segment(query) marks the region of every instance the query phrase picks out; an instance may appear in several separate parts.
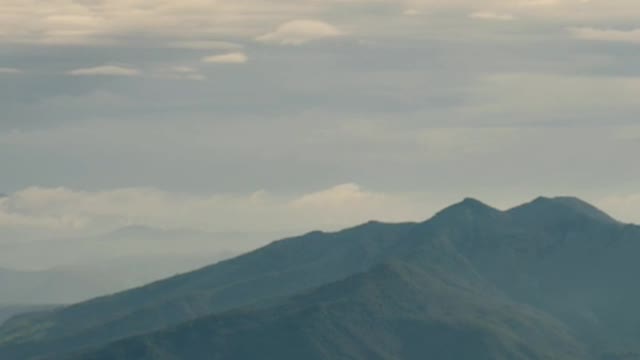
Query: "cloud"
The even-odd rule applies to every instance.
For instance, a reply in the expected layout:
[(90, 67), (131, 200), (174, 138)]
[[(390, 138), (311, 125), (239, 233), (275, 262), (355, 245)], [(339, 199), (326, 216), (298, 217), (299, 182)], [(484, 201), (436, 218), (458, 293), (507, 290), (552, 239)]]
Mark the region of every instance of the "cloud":
[(395, 221), (428, 217), (435, 209), (417, 208), (409, 196), (378, 193), (365, 190), (356, 184), (349, 183), (316, 192), (291, 196), (277, 195), (265, 191), (243, 194), (228, 194), (196, 195), (167, 192), (152, 188), (126, 188), (93, 192), (72, 190), (68, 188), (51, 188), (31, 187), (0, 198), (0, 229), (26, 229), (65, 233), (99, 232), (117, 228), (131, 223), (161, 228), (195, 228), (214, 231), (305, 231), (318, 228), (335, 229), (374, 219)]
[[(348, 206), (346, 205), (357, 203), (364, 200), (366, 201), (373, 200), (379, 196), (377, 195), (366, 192), (358, 185), (353, 183), (348, 183), (340, 185), (321, 191), (304, 195), (291, 202), (293, 206), (298, 208), (313, 207), (322, 208)], [(383, 198), (381, 194), (379, 198)]]
[[(528, 7), (538, 7), (555, 6), (560, 4), (564, 1), (562, 0), (524, 0), (517, 3), (521, 6)], [(587, 0), (586, 1), (582, 1), (585, 2), (589, 0)]]
[(408, 16), (416, 16), (421, 14), (422, 13), (418, 10), (414, 9), (406, 9), (403, 11), (403, 15)]
[(230, 53), (209, 56), (202, 58), (202, 62), (208, 63), (223, 64), (243, 64), (248, 62), (248, 56), (241, 52), (234, 52)]
[(21, 74), (22, 72), (22, 70), (16, 68), (0, 67), (0, 75), (3, 74)]
[(600, 41), (621, 42), (635, 44), (640, 44), (640, 29), (627, 30), (601, 29), (589, 27), (580, 27), (578, 28), (570, 28), (569, 30), (571, 34), (578, 39)]
[(184, 80), (201, 81), (206, 80), (206, 76), (200, 73), (200, 71), (196, 68), (188, 66), (182, 66), (178, 65), (165, 68), (161, 68), (156, 70), (151, 74), (153, 78), (161, 79), (180, 80)]
[[(153, 188), (124, 188), (100, 191), (83, 191), (66, 188), (54, 188), (32, 187), (0, 197), (0, 230), (39, 231), (50, 237), (58, 235), (101, 233), (132, 224), (143, 225), (158, 228), (190, 228), (211, 231), (282, 232), (305, 232), (313, 229), (334, 230), (372, 220), (391, 221), (422, 221), (455, 199), (424, 193), (398, 193), (378, 192), (366, 189), (355, 183), (345, 183), (317, 191), (290, 195), (272, 193), (262, 190), (250, 193), (192, 194), (169, 192)], [(640, 194), (627, 194), (597, 198), (594, 203), (622, 220), (631, 221), (640, 219)], [(514, 198), (507, 201), (502, 197), (504, 208), (514, 205)]]
[(225, 38), (229, 36), (251, 38), (272, 26), (289, 18), (291, 14), (307, 16), (327, 7), (323, 2), (284, 0), (273, 1), (255, 0), (159, 0), (150, 2), (137, 0), (106, 0), (86, 1), (64, 0), (49, 1), (29, 0), (3, 0), (0, 4), (0, 43), (71, 44), (75, 45), (126, 42), (130, 35), (177, 40), (210, 37)]
[[(430, 14), (454, 16), (490, 9), (497, 14), (512, 14), (517, 17), (532, 17), (556, 21), (579, 20), (583, 25), (587, 21), (625, 23), (621, 20), (636, 20), (640, 13), (636, 0), (597, 1), (575, 0), (334, 0), (319, 1), (315, 0), (161, 0), (154, 1), (130, 0), (105, 0), (85, 1), (63, 0), (50, 1), (28, 0), (3, 0), (0, 4), (0, 43), (13, 43), (71, 45), (93, 45), (127, 43), (142, 38), (173, 47), (193, 49), (236, 49), (233, 45), (205, 39), (259, 39), (266, 42), (298, 44), (318, 38), (337, 36), (341, 34), (334, 26), (315, 20), (289, 20), (325, 18), (348, 12), (352, 27), (362, 34), (387, 33), (397, 25), (396, 17), (379, 9), (384, 8), (392, 9), (399, 18), (403, 15)], [(280, 29), (264, 34), (281, 23)], [(426, 27), (432, 22), (425, 22)], [(413, 27), (407, 29), (419, 30)]]
[(195, 40), (193, 41), (188, 41), (170, 42), (169, 47), (185, 49), (202, 50), (234, 50), (243, 48), (243, 45), (235, 43), (230, 42), (218, 41)]
[(300, 45), (314, 40), (337, 37), (343, 35), (342, 31), (332, 25), (325, 22), (313, 20), (294, 20), (282, 24), (276, 28), (273, 32), (267, 33), (256, 38), (257, 41), (265, 43), (274, 43), (284, 45)]
[(137, 76), (141, 74), (138, 69), (128, 67), (118, 66), (105, 65), (96, 67), (75, 69), (67, 72), (68, 75), (75, 76), (113, 76), (130, 77)]
[(514, 15), (506, 13), (499, 13), (488, 11), (481, 11), (475, 12), (470, 14), (469, 17), (473, 19), (485, 20), (504, 21), (513, 21), (517, 19)]

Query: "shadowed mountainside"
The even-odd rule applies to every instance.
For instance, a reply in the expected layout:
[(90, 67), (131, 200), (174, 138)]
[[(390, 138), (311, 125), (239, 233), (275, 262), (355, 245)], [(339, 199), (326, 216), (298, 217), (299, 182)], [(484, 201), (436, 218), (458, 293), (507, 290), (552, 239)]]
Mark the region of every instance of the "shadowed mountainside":
[(589, 359), (585, 351), (560, 323), (526, 306), (512, 303), (471, 284), (461, 283), (457, 279), (435, 269), (422, 269), (402, 263), (395, 262), (377, 266), (369, 271), (292, 298), (267, 310), (236, 312), (199, 319), (169, 330), (118, 342), (98, 352), (80, 354), (75, 359), (102, 360), (219, 359), (247, 360), (260, 358), (273, 359), (350, 359), (359, 360), (382, 359), (511, 359)]
[[(180, 336), (201, 337), (215, 341), (220, 336), (208, 325), (227, 318), (231, 324), (224, 338), (233, 343), (229, 334), (244, 334), (245, 329), (234, 324), (256, 318), (256, 331), (281, 329), (281, 313), (303, 309), (303, 305), (293, 305), (285, 298), (298, 293), (337, 287), (343, 279), (376, 277), (368, 272), (381, 266), (403, 274), (398, 281), (425, 283), (424, 299), (442, 299), (442, 304), (430, 303), (433, 308), (444, 307), (461, 295), (450, 289), (468, 288), (474, 291), (455, 313), (448, 312), (452, 323), (477, 324), (465, 309), (483, 309), (489, 318), (506, 319), (494, 329), (461, 327), (455, 330), (466, 334), (478, 330), (478, 337), (463, 338), (471, 342), (479, 341), (493, 349), (504, 347), (505, 351), (485, 352), (489, 358), (522, 359), (565, 358), (543, 356), (545, 350), (554, 354), (565, 351), (578, 355), (583, 348), (591, 358), (607, 354), (633, 354), (639, 350), (636, 339), (640, 336), (640, 314), (636, 309), (640, 296), (634, 277), (640, 270), (636, 255), (640, 252), (640, 229), (632, 225), (621, 224), (590, 205), (574, 198), (538, 198), (532, 202), (507, 211), (498, 211), (474, 199), (467, 199), (442, 211), (424, 223), (388, 224), (373, 222), (336, 233), (317, 232), (281, 241), (237, 258), (136, 289), (57, 310), (13, 319), (0, 328), (0, 357), (28, 359), (55, 353), (61, 354), (107, 344), (112, 341), (169, 327), (171, 330), (119, 343), (94, 356), (117, 359), (155, 339), (166, 339), (167, 344), (181, 344)], [(364, 354), (374, 350), (364, 341), (365, 325), (354, 320), (338, 326), (355, 326), (356, 336), (345, 345)], [(370, 321), (379, 321), (380, 341), (407, 341), (412, 332), (399, 328), (398, 333), (386, 333), (387, 323), (374, 317)], [(451, 329), (435, 326), (428, 315), (411, 312), (396, 315), (419, 318), (416, 329), (440, 329), (444, 334)], [(544, 332), (537, 341), (545, 346), (534, 346), (532, 337), (513, 329), (523, 329), (533, 322)], [(308, 345), (317, 350), (316, 358), (330, 358), (321, 354), (339, 338), (327, 338), (325, 346)], [(182, 358), (186, 354), (173, 355), (159, 343), (157, 359)], [(499, 315), (495, 303), (509, 304), (512, 313)], [(414, 359), (410, 355), (380, 354), (380, 359)], [(378, 309), (393, 308), (393, 300), (381, 297)], [(295, 317), (300, 324), (314, 324), (300, 311)], [(446, 274), (446, 287), (428, 279), (439, 278)], [(509, 350), (521, 343), (520, 356)], [(243, 315), (224, 312), (242, 308)], [(550, 338), (563, 339), (560, 345), (550, 342)], [(361, 295), (361, 301), (369, 300), (369, 295)], [(381, 281), (380, 287), (394, 286)], [(316, 336), (329, 336), (321, 330)], [(341, 291), (330, 291), (336, 298)], [(420, 307), (424, 301), (409, 306)], [(261, 320), (265, 315), (271, 322)]]

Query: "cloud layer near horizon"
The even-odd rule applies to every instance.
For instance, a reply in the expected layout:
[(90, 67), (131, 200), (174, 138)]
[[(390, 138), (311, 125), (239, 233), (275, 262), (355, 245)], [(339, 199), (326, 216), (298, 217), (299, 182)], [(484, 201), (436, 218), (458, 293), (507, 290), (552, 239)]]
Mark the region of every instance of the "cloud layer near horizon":
[[(3, 202), (0, 226), (43, 231), (91, 231), (135, 221), (193, 227), (274, 228), (296, 222), (297, 229), (343, 226), (371, 219), (417, 219), (461, 197), (477, 195), (491, 203), (513, 204), (538, 195), (577, 195), (603, 204), (618, 217), (638, 222), (635, 200), (640, 169), (633, 165), (640, 150), (638, 124), (640, 81), (637, 21), (640, 9), (636, 0), (273, 0), (159, 0), (34, 1), (10, 0), (0, 2), (0, 108), (0, 166), (3, 170), (2, 192), (11, 194)], [(269, 189), (256, 198), (251, 197), (255, 189)], [(60, 197), (44, 207), (42, 200)]]
[[(186, 228), (217, 232), (278, 233), (302, 233), (316, 229), (325, 230), (335, 230), (373, 220), (392, 222), (423, 221), (445, 206), (451, 205), (446, 198), (438, 194), (416, 193), (384, 193), (365, 190), (356, 184), (348, 183), (311, 193), (285, 196), (262, 191), (246, 194), (227, 194), (199, 195), (167, 192), (152, 188), (129, 188), (95, 192), (79, 191), (66, 188), (45, 188), (31, 187), (0, 198), (0, 228), (48, 238), (67, 236), (93, 235), (107, 232), (131, 225), (141, 225), (161, 229), (181, 229)], [(597, 205), (626, 221), (631, 218), (640, 219), (640, 194), (607, 196), (596, 200)], [(499, 201), (498, 207), (505, 209), (520, 204), (506, 200)]]
[[(590, 22), (596, 25), (606, 22), (631, 20), (640, 16), (640, 10), (634, 0), (615, 0), (611, 1), (591, 0), (455, 0), (304, 0), (300, 1), (286, 0), (269, 1), (243, 0), (202, 1), (192, 0), (177, 1), (167, 0), (148, 2), (137, 0), (103, 0), (88, 2), (65, 0), (46, 2), (31, 0), (5, 0), (0, 5), (0, 42), (36, 44), (109, 44), (126, 40), (129, 34), (142, 34), (147, 36), (178, 39), (187, 37), (206, 38), (214, 37), (253, 38), (266, 42), (297, 44), (316, 38), (337, 36), (342, 33), (334, 25), (321, 20), (335, 13), (347, 11), (363, 14), (373, 13), (391, 17), (398, 15), (435, 14), (457, 13), (488, 20), (547, 19), (569, 23)], [(372, 28), (359, 27), (357, 31), (361, 34), (380, 31), (382, 27)]]
[(258, 232), (307, 231), (314, 229), (336, 229), (373, 219), (392, 221), (416, 220), (434, 210), (432, 205), (415, 203), (406, 195), (394, 195), (367, 191), (354, 184), (343, 184), (317, 192), (286, 196), (260, 191), (248, 194), (232, 194), (198, 195), (167, 192), (152, 188), (129, 188), (95, 192), (77, 191), (66, 188), (46, 188), (32, 187), (0, 198), (0, 228), (24, 231), (36, 229), (51, 236), (57, 234), (87, 234), (105, 232), (133, 224), (161, 228), (188, 228), (219, 232), (232, 231)]

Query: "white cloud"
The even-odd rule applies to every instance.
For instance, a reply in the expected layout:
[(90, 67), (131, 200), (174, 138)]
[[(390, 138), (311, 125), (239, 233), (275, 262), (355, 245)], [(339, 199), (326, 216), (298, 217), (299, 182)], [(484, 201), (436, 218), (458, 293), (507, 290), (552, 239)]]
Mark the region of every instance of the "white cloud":
[(416, 16), (421, 14), (422, 13), (418, 10), (414, 9), (406, 9), (403, 11), (403, 15), (408, 16)]
[(273, 32), (267, 33), (256, 38), (257, 41), (265, 43), (274, 43), (284, 45), (300, 45), (314, 40), (337, 37), (343, 35), (342, 31), (332, 25), (325, 22), (313, 20), (294, 20), (282, 24), (276, 28)]
[[(123, 42), (139, 36), (161, 40), (171, 47), (195, 49), (237, 49), (236, 44), (201, 39), (260, 39), (267, 42), (298, 44), (320, 37), (338, 36), (341, 32), (331, 25), (313, 20), (289, 20), (324, 18), (347, 11), (352, 22), (351, 26), (359, 33), (389, 33), (387, 26), (396, 26), (398, 20), (394, 16), (377, 11), (381, 4), (394, 8), (398, 16), (422, 14), (468, 14), (488, 9), (497, 14), (510, 14), (519, 18), (529, 17), (564, 22), (576, 20), (583, 24), (589, 21), (604, 23), (638, 19), (640, 8), (635, 0), (596, 1), (576, 0), (349, 0), (168, 0), (105, 0), (85, 1), (63, 0), (48, 1), (30, 0), (3, 0), (0, 4), (0, 43), (71, 44), (88, 45)], [(273, 32), (265, 33), (279, 24), (284, 24)]]
[(504, 21), (513, 21), (517, 19), (514, 15), (506, 13), (499, 13), (488, 11), (481, 11), (475, 12), (470, 14), (469, 17), (473, 19), (485, 20)]
[(291, 202), (294, 207), (299, 208), (313, 207), (320, 208), (334, 207), (337, 208), (357, 203), (361, 201), (368, 201), (378, 199), (382, 199), (384, 195), (380, 195), (366, 192), (360, 188), (357, 184), (350, 183), (340, 185), (321, 191), (304, 195)]
[[(78, 235), (104, 232), (132, 224), (144, 225), (159, 228), (191, 228), (212, 231), (283, 232), (296, 233), (315, 229), (334, 230), (372, 220), (391, 221), (422, 221), (457, 199), (422, 193), (388, 193), (371, 191), (353, 183), (346, 183), (315, 192), (292, 195), (281, 195), (263, 191), (241, 194), (220, 194), (200, 195), (168, 192), (152, 188), (125, 188), (103, 191), (80, 191), (67, 188), (51, 188), (31, 187), (0, 198), (0, 230), (40, 231), (50, 237), (58, 235)], [(600, 198), (593, 202), (612, 215), (625, 221), (634, 221), (640, 218), (640, 194), (630, 194)], [(514, 199), (506, 200), (503, 195), (504, 208), (514, 205)]]
[(243, 48), (244, 47), (240, 44), (230, 42), (198, 40), (188, 41), (171, 42), (168, 46), (175, 48), (187, 49), (200, 50), (234, 50)]
[(636, 44), (640, 44), (640, 28), (631, 30), (627, 30), (601, 29), (589, 27), (582, 27), (578, 28), (570, 28), (569, 30), (572, 35), (578, 39), (598, 41), (622, 42)]
[(225, 64), (243, 64), (248, 62), (248, 56), (241, 52), (234, 52), (230, 53), (209, 56), (202, 58), (202, 62), (208, 63)]
[(182, 80), (186, 80), (201, 81), (206, 80), (206, 76), (200, 73), (199, 69), (193, 67), (177, 65), (164, 68), (157, 69), (152, 73), (152, 77), (160, 79)]
[(134, 68), (119, 66), (104, 65), (106, 66), (103, 66), (75, 69), (67, 72), (68, 75), (75, 76), (116, 76), (131, 77), (140, 75), (140, 71)]
[(394, 221), (426, 218), (436, 209), (422, 203), (422, 208), (416, 207), (415, 199), (409, 196), (378, 193), (365, 190), (354, 184), (344, 184), (317, 192), (292, 196), (277, 195), (262, 191), (246, 194), (193, 195), (167, 192), (151, 188), (127, 188), (96, 192), (78, 191), (66, 188), (47, 188), (31, 187), (0, 199), (0, 229), (26, 229), (65, 233), (100, 232), (133, 223), (161, 228), (195, 228), (214, 231), (305, 231), (319, 228), (326, 229), (336, 229), (374, 219)]
[(131, 34), (158, 37), (166, 39), (201, 39), (205, 37), (225, 38), (229, 36), (251, 38), (277, 23), (284, 21), (292, 14), (306, 16), (319, 11), (328, 6), (322, 2), (285, 0), (272, 1), (256, 0), (158, 0), (154, 1), (138, 0), (106, 0), (86, 1), (64, 0), (47, 1), (31, 0), (3, 0), (0, 4), (0, 43), (93, 44), (106, 42), (123, 41)]
[(22, 72), (22, 70), (16, 68), (0, 67), (0, 74), (21, 74)]

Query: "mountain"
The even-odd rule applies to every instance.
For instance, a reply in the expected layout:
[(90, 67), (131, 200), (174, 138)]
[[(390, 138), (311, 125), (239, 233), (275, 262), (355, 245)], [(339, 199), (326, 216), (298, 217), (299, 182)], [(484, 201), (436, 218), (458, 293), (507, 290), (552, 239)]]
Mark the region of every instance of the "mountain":
[(125, 289), (126, 285), (117, 279), (108, 277), (103, 274), (78, 271), (55, 270), (39, 271), (21, 271), (5, 269), (0, 269), (0, 287), (3, 291), (0, 295), (0, 304), (40, 304), (44, 303), (55, 304), (65, 304), (84, 300), (117, 290)]
[(0, 229), (0, 268), (0, 300), (0, 304), (71, 304), (146, 284), (160, 279), (194, 270), (258, 247), (264, 240), (257, 240), (257, 234), (241, 233), (213, 233), (187, 229), (158, 229), (141, 226), (128, 226), (102, 235), (72, 238), (53, 238), (33, 240), (26, 239), (18, 233), (11, 234)]
[[(159, 229), (135, 225), (96, 235), (57, 237), (33, 237), (21, 232), (7, 233), (0, 228), (0, 267), (24, 270), (39, 270), (64, 267), (84, 267), (98, 263), (105, 263), (117, 261), (122, 263), (124, 259), (132, 259), (136, 261), (151, 261), (155, 259), (171, 261), (171, 258), (182, 261), (188, 258), (196, 259), (195, 263), (200, 267), (207, 265), (198, 259), (212, 258), (217, 259), (226, 254), (240, 254), (267, 244), (265, 239), (275, 239), (281, 236), (271, 233), (208, 232), (189, 229)], [(161, 260), (156, 264), (161, 265)], [(197, 269), (193, 267), (188, 270)], [(181, 270), (186, 271), (188, 267)]]
[(607, 214), (590, 204), (575, 197), (558, 197), (554, 198), (540, 197), (533, 201), (510, 210), (509, 212), (512, 216), (528, 220), (537, 219), (540, 224), (551, 221), (562, 222), (591, 219), (600, 222), (616, 223), (617, 221)]
[(196, 320), (171, 329), (118, 342), (102, 350), (77, 355), (74, 359), (91, 360), (153, 360), (168, 359), (213, 360), (234, 359), (239, 360), (264, 359), (348, 359), (359, 360), (382, 359), (545, 359), (588, 359), (586, 352), (561, 324), (545, 315), (523, 305), (514, 304), (498, 296), (459, 282), (457, 278), (433, 269), (427, 270), (406, 264), (394, 262), (377, 266), (365, 273), (356, 275), (292, 298), (268, 309), (227, 313)]
[[(67, 307), (54, 312), (34, 315), (5, 323), (0, 329), (0, 357), (26, 358), (41, 351), (45, 353), (91, 345), (97, 345), (120, 338), (162, 328), (202, 316), (279, 297), (291, 295), (302, 290), (310, 289), (368, 269), (385, 255), (386, 250), (411, 228), (412, 224), (389, 225), (373, 222), (337, 233), (313, 232), (300, 237), (282, 240), (248, 254), (187, 274), (181, 275), (122, 293)], [(30, 345), (33, 340), (40, 344), (37, 348)]]
[(65, 266), (35, 271), (22, 271), (10, 269), (0, 269), (0, 301), (0, 305), (7, 304), (70, 304), (142, 285), (169, 276), (194, 270), (214, 261), (232, 257), (226, 254), (220, 254), (220, 257), (213, 256), (191, 257), (179, 257), (125, 258), (116, 260), (97, 262), (72, 266)]
[[(183, 338), (242, 345), (236, 338), (247, 333), (287, 337), (294, 323), (313, 327), (315, 322), (306, 317), (340, 302), (340, 293), (350, 294), (342, 281), (365, 278), (367, 283), (379, 283), (384, 294), (398, 283), (414, 283), (425, 289), (417, 303), (375, 295), (366, 306), (376, 305), (381, 312), (406, 304), (408, 313), (398, 312), (398, 318), (417, 319), (415, 333), (432, 328), (435, 339), (452, 331), (463, 339), (465, 347), (479, 341), (478, 352), (487, 358), (543, 359), (584, 358), (621, 359), (639, 352), (640, 316), (636, 304), (640, 302), (640, 290), (634, 285), (640, 269), (636, 254), (640, 253), (640, 228), (615, 221), (590, 205), (574, 198), (541, 198), (507, 211), (500, 211), (471, 198), (443, 210), (423, 223), (388, 224), (372, 222), (336, 233), (315, 232), (281, 241), (228, 261), (122, 293), (35, 315), (30, 315), (11, 320), (0, 327), (0, 358), (28, 359), (57, 353), (56, 357), (146, 333), (145, 337), (122, 340), (94, 355), (98, 358), (133, 358), (152, 350), (158, 359), (182, 357), (154, 341), (180, 345)], [(364, 341), (368, 324), (362, 319), (349, 319), (337, 323), (339, 316), (327, 313), (330, 328), (321, 328), (303, 342), (320, 336), (325, 343), (311, 342), (305, 351), (317, 351), (308, 358), (333, 358), (321, 355), (333, 346), (350, 348), (345, 354), (377, 354), (369, 358), (392, 359), (413, 359), (409, 354), (379, 354), (372, 343)], [(373, 318), (374, 340), (409, 348), (425, 340), (411, 340), (411, 332), (402, 327), (389, 333), (387, 320)], [(426, 301), (434, 309), (444, 309), (457, 303), (456, 311), (441, 311), (439, 318), (417, 311)], [(394, 284), (383, 282), (374, 270), (381, 267), (399, 276), (390, 276)], [(346, 331), (353, 323), (353, 336), (333, 337), (327, 331)], [(528, 333), (526, 324), (534, 324), (542, 333), (535, 337)], [(290, 312), (295, 315), (295, 322), (282, 322)], [(485, 315), (479, 325), (473, 309)], [(370, 295), (347, 295), (365, 301)], [(462, 295), (458, 290), (468, 294), (465, 301), (456, 302)], [(334, 294), (319, 301), (316, 294)], [(439, 323), (448, 321), (457, 325), (440, 327)], [(229, 328), (217, 326), (219, 320), (229, 324)], [(357, 311), (358, 305), (351, 304), (350, 311)], [(487, 319), (504, 319), (497, 323)], [(462, 355), (450, 359), (469, 358)]]
[(32, 312), (36, 312), (50, 310), (56, 307), (55, 305), (0, 305), (0, 324), (9, 319), (15, 316)]

